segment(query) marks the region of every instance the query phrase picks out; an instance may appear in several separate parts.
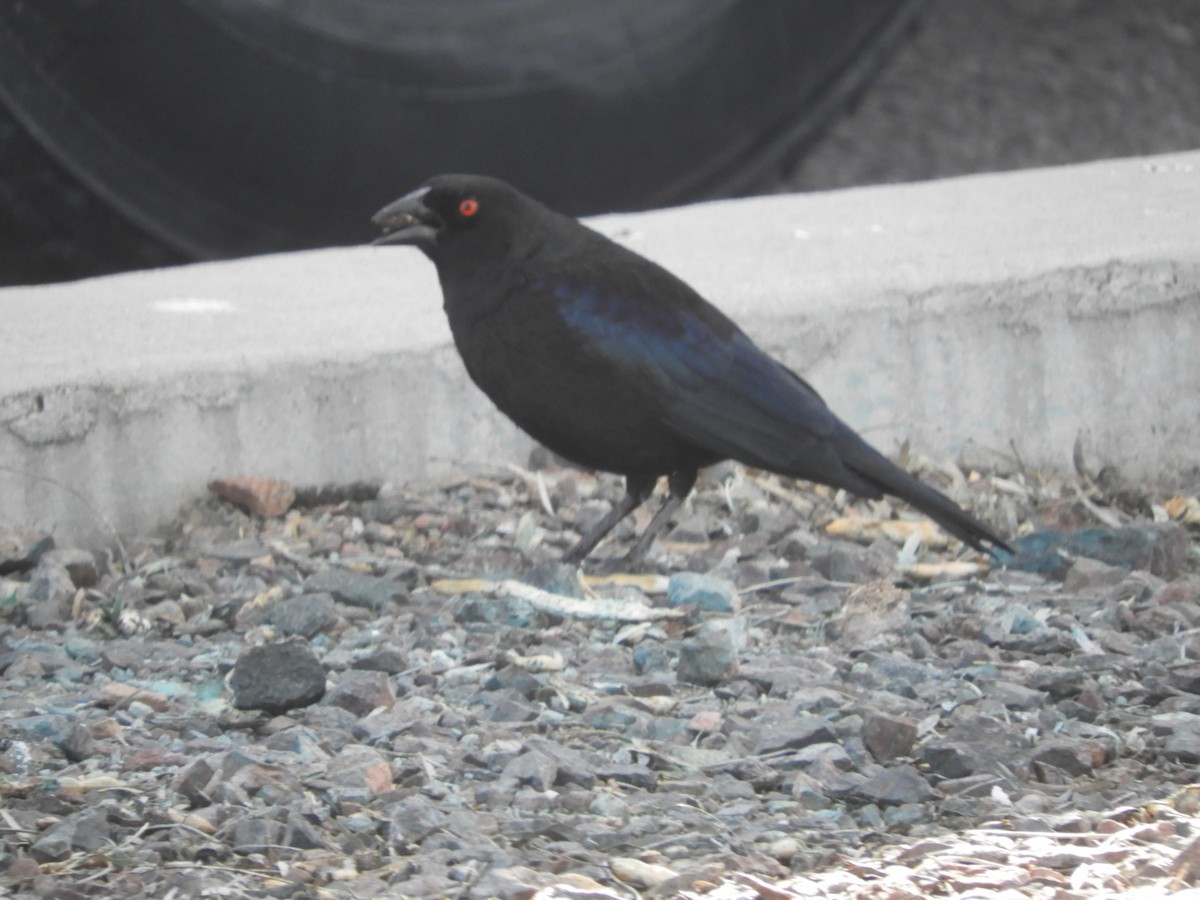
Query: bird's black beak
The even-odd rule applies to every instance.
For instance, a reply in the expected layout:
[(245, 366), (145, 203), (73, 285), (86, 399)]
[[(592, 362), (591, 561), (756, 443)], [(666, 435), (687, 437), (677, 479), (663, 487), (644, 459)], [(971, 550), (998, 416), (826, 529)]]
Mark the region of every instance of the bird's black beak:
[(429, 187), (423, 187), (404, 196), (383, 208), (372, 217), (373, 222), (383, 229), (384, 234), (373, 242), (377, 245), (390, 244), (406, 244), (415, 245), (430, 244), (434, 242), (443, 225), (439, 217), (423, 203), (423, 198), (429, 192)]

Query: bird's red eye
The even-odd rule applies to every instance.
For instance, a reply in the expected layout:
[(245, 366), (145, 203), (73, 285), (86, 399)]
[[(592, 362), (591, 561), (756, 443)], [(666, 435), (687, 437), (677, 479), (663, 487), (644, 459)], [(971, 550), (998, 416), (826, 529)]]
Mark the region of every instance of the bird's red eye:
[(465, 217), (470, 217), (476, 214), (479, 208), (479, 202), (473, 197), (467, 197), (460, 202), (458, 209), (460, 214)]

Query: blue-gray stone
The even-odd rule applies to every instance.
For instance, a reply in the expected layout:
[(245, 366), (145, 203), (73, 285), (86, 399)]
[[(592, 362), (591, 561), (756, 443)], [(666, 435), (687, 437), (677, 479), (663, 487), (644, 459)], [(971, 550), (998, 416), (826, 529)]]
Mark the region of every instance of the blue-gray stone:
[(668, 604), (671, 608), (687, 605), (693, 605), (701, 611), (730, 613), (735, 611), (738, 605), (736, 588), (733, 584), (719, 577), (702, 574), (685, 572), (672, 575), (668, 583)]
[(1022, 605), (1015, 605), (1003, 614), (1000, 619), (1001, 624), (1010, 634), (1028, 634), (1040, 628), (1041, 624), (1028, 608)]
[(739, 652), (744, 641), (745, 626), (743, 621), (738, 619), (723, 619), (708, 622), (692, 637), (683, 641), (680, 646), (676, 673), (678, 681), (705, 686), (714, 686), (736, 674)]
[(645, 641), (634, 649), (632, 658), (635, 669), (639, 674), (658, 671), (665, 671), (669, 669), (671, 660), (670, 652), (665, 645), (658, 641)]

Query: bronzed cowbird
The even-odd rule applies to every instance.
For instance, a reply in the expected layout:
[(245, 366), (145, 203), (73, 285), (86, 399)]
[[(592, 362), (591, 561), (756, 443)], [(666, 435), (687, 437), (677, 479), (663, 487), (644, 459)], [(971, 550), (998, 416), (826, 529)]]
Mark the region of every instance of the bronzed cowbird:
[(638, 561), (693, 487), (699, 469), (725, 459), (846, 490), (869, 499), (891, 494), (909, 502), (973, 548), (990, 551), (1009, 548), (999, 536), (943, 495), (891, 463), (838, 418), (804, 380), (758, 348), (738, 326), (675, 275), (573, 219), (553, 211), (496, 178), (444, 174), (382, 209), (373, 219), (385, 232), (375, 243), (416, 245), (435, 264), (453, 337), (470, 377), (514, 423), (554, 452), (585, 467), (623, 474), (627, 495), (564, 555), (567, 561), (582, 561), (617, 523), (649, 497), (659, 477), (668, 477), (669, 496), (628, 554)]

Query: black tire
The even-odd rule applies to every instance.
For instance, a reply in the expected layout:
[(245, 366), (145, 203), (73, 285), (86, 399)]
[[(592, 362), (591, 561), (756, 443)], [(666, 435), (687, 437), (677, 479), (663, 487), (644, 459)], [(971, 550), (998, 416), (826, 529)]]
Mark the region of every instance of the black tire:
[(528, 0), (368, 2), (293, 3), (283, 0), (136, 0), (7, 4), (0, 6), (0, 151), (0, 193), (15, 200), (0, 220), (2, 231), (37, 233), (29, 250), (0, 256), (5, 284), (138, 266), (370, 240), (369, 215), (385, 202), (437, 171), (474, 171), (502, 176), (554, 206), (575, 214), (638, 209), (752, 190), (778, 177), (779, 166), (849, 102), (916, 17), (923, 0), (874, 0), (849, 4), (812, 0), (621, 0), (582, 4)]
[(0, 104), (0, 285), (60, 281), (137, 268), (150, 268), (187, 262), (190, 258), (130, 223), (51, 156), (13, 116)]

